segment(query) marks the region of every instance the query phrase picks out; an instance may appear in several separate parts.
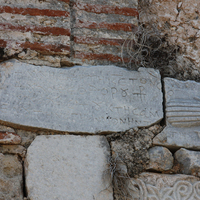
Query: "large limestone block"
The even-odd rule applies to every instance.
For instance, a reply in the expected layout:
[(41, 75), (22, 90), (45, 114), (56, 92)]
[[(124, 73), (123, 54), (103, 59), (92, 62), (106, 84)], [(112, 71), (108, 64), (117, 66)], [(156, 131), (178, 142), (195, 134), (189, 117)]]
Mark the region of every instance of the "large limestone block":
[(170, 175), (151, 173), (143, 173), (136, 179), (131, 179), (129, 186), (133, 200), (192, 200), (197, 199), (195, 200), (200, 200), (200, 179), (194, 176), (182, 175)]
[(77, 67), (61, 69), (42, 66), (35, 66), (19, 62), (15, 60), (11, 60), (0, 65), (0, 120), (25, 126), (37, 127), (62, 131), (77, 132), (84, 132), (93, 133), (111, 131), (123, 131), (133, 127), (139, 127), (148, 126), (161, 120), (163, 116), (162, 107), (162, 98), (160, 74), (157, 70), (141, 68), (136, 72), (113, 66), (96, 66), (85, 67), (81, 66)]
[[(108, 159), (110, 155), (109, 146), (104, 136), (83, 136), (61, 135), (51, 136), (37, 136), (27, 151), (27, 155), (25, 163), (26, 179), (26, 184), (29, 200), (59, 200), (112, 200), (113, 198), (111, 181), (107, 173), (109, 168), (108, 163)], [(104, 176), (106, 173), (108, 177)]]
[(165, 146), (169, 148), (178, 148), (182, 147), (200, 150), (200, 92), (199, 94), (200, 88), (200, 83), (192, 81), (180, 81), (175, 79), (169, 78), (165, 78), (164, 81), (165, 96), (166, 106), (166, 119), (167, 127), (159, 134), (155, 137), (153, 141), (154, 145), (160, 145)]

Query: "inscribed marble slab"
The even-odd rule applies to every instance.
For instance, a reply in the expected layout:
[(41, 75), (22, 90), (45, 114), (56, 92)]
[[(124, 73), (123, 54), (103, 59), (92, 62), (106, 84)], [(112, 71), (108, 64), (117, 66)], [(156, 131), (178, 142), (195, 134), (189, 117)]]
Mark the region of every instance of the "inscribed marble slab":
[(159, 71), (152, 69), (141, 68), (137, 71), (132, 71), (114, 66), (92, 66), (86, 67), (80, 66), (69, 68), (53, 68), (45, 66), (36, 66), (20, 62), (16, 60), (12, 60), (0, 64), (0, 120), (25, 126), (49, 129), (61, 131), (90, 133), (107, 132), (114, 132), (123, 131), (135, 127), (145, 127), (160, 121), (163, 117), (162, 102), (161, 81)]

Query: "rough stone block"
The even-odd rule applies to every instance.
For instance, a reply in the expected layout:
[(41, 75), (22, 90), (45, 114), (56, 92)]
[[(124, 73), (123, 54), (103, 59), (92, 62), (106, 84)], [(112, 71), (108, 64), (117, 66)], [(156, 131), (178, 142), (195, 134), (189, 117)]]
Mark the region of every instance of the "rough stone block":
[(147, 169), (153, 169), (151, 170), (161, 171), (170, 170), (173, 166), (173, 162), (174, 160), (172, 154), (167, 148), (159, 146), (154, 146), (156, 147), (153, 147), (148, 150), (150, 161), (148, 166)]
[(182, 175), (168, 175), (152, 173), (143, 173), (136, 179), (131, 179), (129, 186), (132, 192), (131, 191), (132, 199), (135, 200), (147, 200), (145, 199), (154, 200), (152, 199), (159, 200), (189, 200), (200, 199), (200, 179), (194, 176)]
[(192, 81), (180, 81), (175, 79), (169, 78), (165, 78), (164, 80), (165, 88), (164, 86), (165, 91), (166, 109), (166, 119), (167, 127), (159, 134), (155, 137), (153, 141), (154, 145), (160, 145), (165, 146), (171, 148), (178, 148), (182, 147), (194, 149), (200, 149), (200, 116), (200, 97), (199, 93), (200, 89), (200, 83)]
[(2, 98), (0, 100), (0, 120), (21, 125), (26, 126), (73, 132), (86, 132), (90, 133), (105, 132), (113, 132), (124, 131), (133, 127), (140, 127), (149, 126), (161, 120), (163, 116), (162, 107), (162, 97), (160, 75), (158, 70), (141, 68), (137, 71), (129, 71), (125, 69), (113, 66), (79, 67), (57, 69), (44, 66), (34, 66), (13, 60), (1, 64), (0, 69), (1, 80), (0, 83), (0, 94)]
[(82, 199), (92, 200), (96, 199), (101, 200), (112, 200), (112, 189), (110, 180), (104, 179), (104, 174), (108, 168), (108, 159), (110, 155), (109, 146), (104, 136), (83, 136), (61, 135), (54, 136), (37, 136), (27, 151), (27, 155), (25, 163), (26, 179), (26, 185), (29, 199), (32, 200), (38, 199), (43, 200), (78, 200)]
[(176, 152), (175, 155), (176, 160), (181, 164), (181, 172), (185, 174), (192, 175), (200, 176), (200, 152), (196, 151), (192, 151), (182, 148)]
[(20, 144), (21, 140), (20, 136), (14, 133), (10, 132), (0, 132), (0, 144)]
[(18, 155), (23, 158), (25, 157), (26, 152), (26, 148), (22, 147), (24, 146), (18, 145), (0, 145), (0, 153), (7, 154), (14, 154)]
[(22, 178), (22, 165), (18, 159), (18, 156), (8, 155), (4, 155), (0, 153), (0, 199), (5, 200), (21, 200), (23, 199)]

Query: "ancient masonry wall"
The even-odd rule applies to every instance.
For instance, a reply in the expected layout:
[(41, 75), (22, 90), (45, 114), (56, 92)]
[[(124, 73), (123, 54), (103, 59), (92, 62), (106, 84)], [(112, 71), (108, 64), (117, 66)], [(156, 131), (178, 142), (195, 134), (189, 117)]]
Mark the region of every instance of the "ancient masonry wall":
[[(0, 200), (144, 200), (149, 199), (200, 200), (200, 86), (199, 49), (198, 45), (199, 37), (199, 1), (179, 0), (138, 0), (113, 0), (109, 1), (97, 0), (0, 0), (0, 162)], [(165, 59), (169, 57), (169, 62), (165, 66), (169, 71), (168, 76), (160, 67), (149, 68), (138, 61), (141, 59), (131, 55), (140, 48), (144, 53), (143, 61), (147, 61), (145, 52), (147, 48), (156, 49), (159, 45), (151, 46), (152, 39), (158, 37), (165, 49), (157, 56), (158, 60)], [(166, 45), (177, 50), (164, 55)], [(151, 35), (138, 34), (138, 27)], [(149, 41), (141, 44), (141, 39), (138, 35)], [(125, 69), (131, 66), (136, 70)], [(150, 46), (140, 46), (146, 44)], [(136, 63), (133, 58), (137, 59)]]

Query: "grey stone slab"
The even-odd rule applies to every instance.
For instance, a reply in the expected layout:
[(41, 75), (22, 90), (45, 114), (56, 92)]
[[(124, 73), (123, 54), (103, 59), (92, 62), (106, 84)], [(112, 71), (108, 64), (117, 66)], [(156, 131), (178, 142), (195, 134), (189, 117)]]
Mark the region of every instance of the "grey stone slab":
[(165, 96), (166, 106), (166, 119), (167, 127), (158, 135), (154, 139), (154, 145), (162, 145), (170, 147), (170, 146), (175, 148), (182, 147), (196, 149), (200, 149), (200, 92), (199, 94), (200, 88), (200, 83), (193, 81), (180, 81), (175, 79), (169, 78), (165, 78), (164, 81)]
[(82, 199), (87, 200), (113, 200), (113, 195), (111, 181), (104, 176), (108, 169), (108, 162), (110, 154), (109, 146), (105, 137), (103, 136), (83, 136), (61, 135), (51, 136), (37, 136), (36, 138), (27, 150), (27, 156), (25, 162), (26, 184), (29, 200), (34, 200), (38, 199), (43, 200), (78, 200)]
[(158, 70), (141, 68), (137, 71), (129, 71), (123, 68), (112, 66), (95, 66), (85, 67), (81, 66), (61, 69), (42, 66), (35, 66), (19, 62), (15, 60), (11, 60), (0, 65), (0, 73), (1, 77), (0, 82), (0, 120), (7, 122), (26, 126), (73, 132), (88, 132), (88, 133), (124, 131), (133, 127), (142, 127), (151, 125), (161, 120), (163, 116), (162, 105), (162, 97), (160, 75)]
[(159, 171), (161, 171), (170, 170), (173, 166), (174, 159), (172, 154), (167, 148), (159, 146), (157, 146), (150, 148), (148, 151), (150, 160), (148, 165), (147, 168), (148, 169)]
[(176, 152), (175, 155), (176, 160), (180, 163), (181, 168), (181, 172), (185, 174), (191, 175), (200, 176), (200, 152), (198, 151), (192, 151), (182, 148)]
[(185, 128), (167, 127), (164, 130), (153, 139), (153, 144), (156, 145), (164, 146), (170, 149), (178, 149), (182, 147), (190, 149), (199, 150), (200, 150), (200, 131), (197, 126), (195, 129)]
[(131, 180), (129, 185), (132, 197), (132, 200), (185, 200), (200, 200), (200, 179), (194, 176), (182, 175), (169, 175), (165, 174), (147, 173), (143, 173), (136, 179), (131, 179)]

